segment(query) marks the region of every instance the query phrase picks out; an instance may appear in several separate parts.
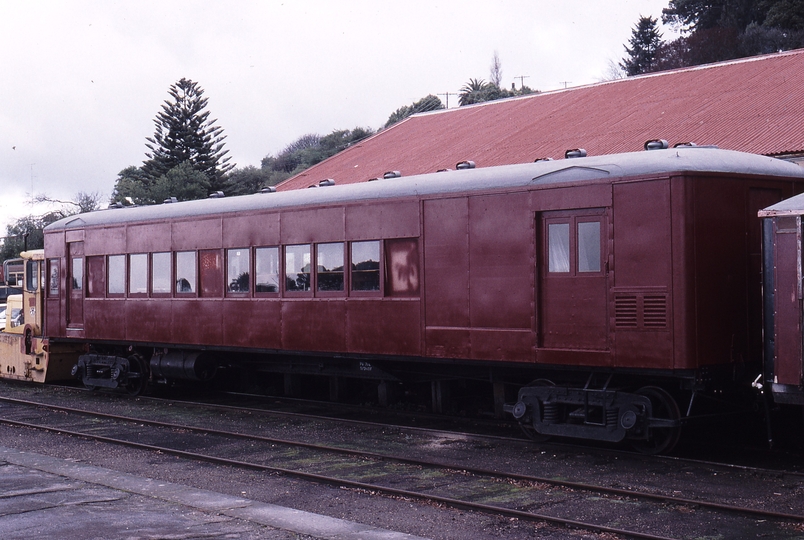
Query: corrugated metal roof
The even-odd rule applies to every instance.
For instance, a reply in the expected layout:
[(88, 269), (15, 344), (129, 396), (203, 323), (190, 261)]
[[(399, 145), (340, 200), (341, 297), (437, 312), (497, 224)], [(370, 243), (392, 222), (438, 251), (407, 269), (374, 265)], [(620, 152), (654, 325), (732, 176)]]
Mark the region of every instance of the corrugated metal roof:
[(804, 49), (782, 53), (664, 72), (413, 116), (351, 147), (279, 185), (280, 190), (304, 188), (326, 178), (335, 179), (338, 184), (362, 182), (391, 170), (399, 170), (405, 175), (421, 174), (455, 166), (460, 160), (474, 160), (479, 167), (528, 162), (541, 157), (561, 158), (567, 149), (584, 147), (590, 156), (641, 150), (645, 141), (660, 138), (672, 143), (688, 142), (759, 154), (774, 155), (804, 151)]

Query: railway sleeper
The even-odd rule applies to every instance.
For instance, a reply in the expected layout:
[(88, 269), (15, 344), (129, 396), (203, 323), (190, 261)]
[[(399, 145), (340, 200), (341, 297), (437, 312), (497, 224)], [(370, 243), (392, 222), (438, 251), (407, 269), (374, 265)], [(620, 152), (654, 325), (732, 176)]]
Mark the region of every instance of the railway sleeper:
[(677, 431), (681, 425), (681, 418), (672, 413), (660, 416), (654, 413), (657, 407), (663, 411), (669, 409), (678, 411), (674, 401), (670, 406), (665, 402), (656, 403), (656, 397), (672, 400), (666, 393), (655, 387), (647, 387), (634, 393), (605, 389), (574, 388), (554, 386), (530, 386), (520, 389), (517, 404), (505, 404), (504, 411), (512, 414), (521, 424), (533, 429), (540, 437), (560, 436), (611, 442), (619, 442), (627, 438), (648, 441), (655, 431), (664, 430)]

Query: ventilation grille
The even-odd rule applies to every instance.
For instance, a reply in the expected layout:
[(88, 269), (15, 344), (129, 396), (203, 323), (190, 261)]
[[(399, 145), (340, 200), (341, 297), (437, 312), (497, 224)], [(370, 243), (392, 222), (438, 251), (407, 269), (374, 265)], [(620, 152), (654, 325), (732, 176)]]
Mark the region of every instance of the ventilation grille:
[(614, 328), (622, 330), (662, 330), (668, 328), (668, 296), (665, 288), (651, 288), (614, 289)]
[(615, 326), (618, 328), (638, 328), (638, 299), (636, 295), (622, 294), (615, 296)]
[(643, 303), (643, 325), (647, 328), (667, 328), (667, 299), (666, 295), (646, 295), (642, 297)]

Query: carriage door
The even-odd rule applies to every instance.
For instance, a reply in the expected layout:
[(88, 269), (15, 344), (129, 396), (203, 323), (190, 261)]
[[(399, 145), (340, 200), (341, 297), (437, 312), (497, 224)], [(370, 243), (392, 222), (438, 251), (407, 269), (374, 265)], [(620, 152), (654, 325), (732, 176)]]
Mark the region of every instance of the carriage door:
[(67, 328), (83, 328), (83, 323), (84, 277), (84, 249), (83, 242), (72, 242), (68, 243), (67, 258), (67, 287), (68, 291), (67, 324)]
[(546, 212), (541, 215), (541, 243), (539, 269), (539, 313), (540, 347), (550, 349), (608, 350), (607, 284), (608, 236), (607, 217), (604, 208), (573, 211)]

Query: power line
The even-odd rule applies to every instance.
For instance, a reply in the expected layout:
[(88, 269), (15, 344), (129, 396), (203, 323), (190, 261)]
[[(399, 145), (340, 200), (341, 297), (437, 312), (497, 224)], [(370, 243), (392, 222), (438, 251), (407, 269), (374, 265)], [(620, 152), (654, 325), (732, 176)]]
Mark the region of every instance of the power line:
[(446, 107), (448, 110), (449, 106), (449, 97), (450, 95), (454, 96), (458, 96), (461, 94), (455, 93), (445, 92), (447, 93), (439, 93), (436, 95), (441, 96), (445, 96), (446, 98)]

